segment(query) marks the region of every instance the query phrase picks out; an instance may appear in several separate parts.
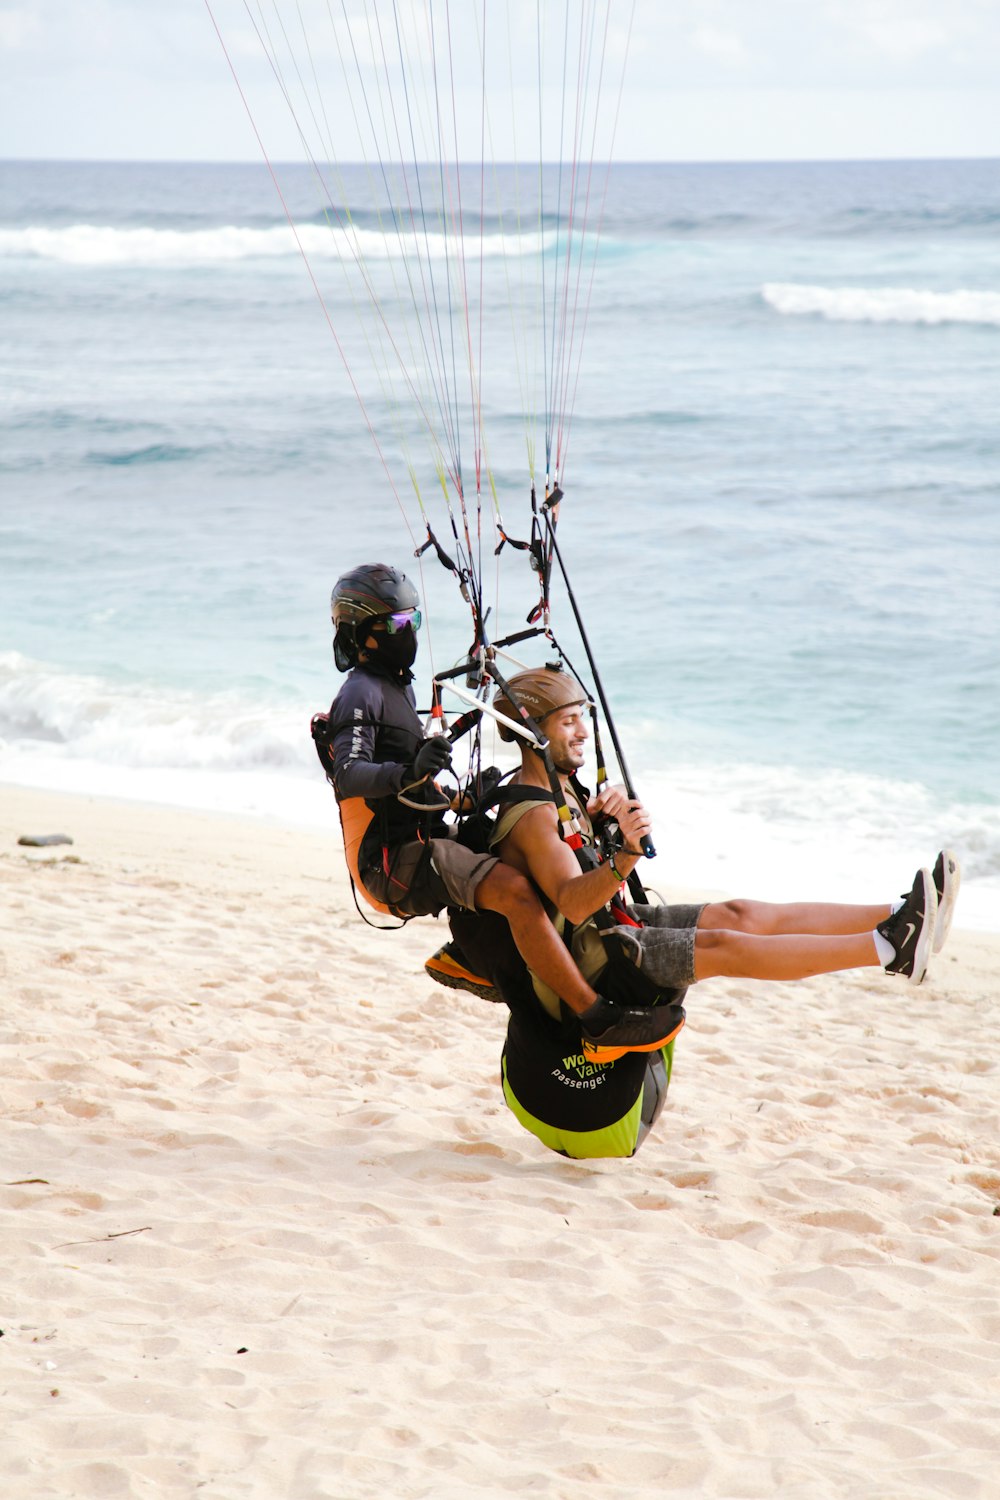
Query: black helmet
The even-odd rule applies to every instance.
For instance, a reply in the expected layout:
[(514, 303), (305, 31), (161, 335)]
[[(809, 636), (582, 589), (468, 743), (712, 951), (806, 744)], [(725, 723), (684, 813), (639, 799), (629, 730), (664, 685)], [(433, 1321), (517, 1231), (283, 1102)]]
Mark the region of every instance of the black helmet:
[(397, 569), (383, 564), (357, 566), (340, 577), (334, 587), (331, 597), (331, 616), (335, 631), (334, 650), (336, 665), (340, 671), (346, 671), (357, 663), (356, 625), (364, 620), (419, 608), (419, 595), (407, 576)]

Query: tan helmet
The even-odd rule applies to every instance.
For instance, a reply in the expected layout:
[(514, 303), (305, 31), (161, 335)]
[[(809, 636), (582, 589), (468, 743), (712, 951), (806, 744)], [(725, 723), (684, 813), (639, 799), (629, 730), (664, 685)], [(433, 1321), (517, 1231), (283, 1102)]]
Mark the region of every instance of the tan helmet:
[[(589, 695), (571, 673), (554, 666), (544, 666), (523, 671), (510, 678), (509, 685), (517, 702), (537, 724), (547, 715), (558, 709), (589, 702)], [(495, 710), (517, 721), (521, 715), (503, 692), (499, 691), (492, 702)], [(514, 741), (515, 733), (502, 724), (497, 725), (500, 737), (506, 741)]]

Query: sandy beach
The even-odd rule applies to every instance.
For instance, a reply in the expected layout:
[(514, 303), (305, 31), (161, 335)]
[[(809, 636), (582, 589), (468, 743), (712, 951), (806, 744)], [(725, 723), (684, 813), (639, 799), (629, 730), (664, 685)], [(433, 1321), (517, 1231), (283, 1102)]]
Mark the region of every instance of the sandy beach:
[[(309, 834), (249, 821), (7, 788), (0, 789), (4, 1281), (1, 1342), (4, 1500), (204, 1496), (208, 1500), (463, 1500), (514, 1495), (615, 1500), (668, 1494), (722, 1500), (996, 1496), (1000, 1466), (1000, 1091), (996, 1066), (1000, 937), (956, 931), (920, 989), (871, 971), (787, 986), (713, 980), (691, 993), (668, 1108), (634, 1161), (576, 1164), (550, 1155), (507, 1114), (497, 1082), (505, 1013), (429, 983), (421, 967), (446, 930), (428, 919), (397, 933), (372, 933), (354, 911), (333, 825)], [(59, 832), (74, 843), (26, 850), (17, 836)]]

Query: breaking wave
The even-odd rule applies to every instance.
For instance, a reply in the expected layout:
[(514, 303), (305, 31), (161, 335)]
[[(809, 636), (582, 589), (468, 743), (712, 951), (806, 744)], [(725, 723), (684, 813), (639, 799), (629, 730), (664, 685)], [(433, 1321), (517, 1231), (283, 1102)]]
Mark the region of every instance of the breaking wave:
[[(635, 764), (656, 828), (664, 830), (664, 856), (644, 873), (648, 882), (771, 899), (882, 900), (892, 894), (945, 842), (956, 848), (965, 863), (960, 925), (996, 931), (1000, 922), (1000, 808), (995, 804), (941, 801), (920, 784), (839, 771), (806, 772), (787, 766), (682, 761), (664, 767), (662, 726), (640, 722), (621, 725), (637, 753)], [(335, 803), (318, 767), (308, 731), (310, 708), (242, 698), (234, 692), (203, 694), (70, 672), (9, 651), (0, 653), (0, 781), (147, 802), (264, 815), (297, 826), (336, 828)]]
[(830, 287), (769, 282), (762, 287), (763, 300), (782, 315), (818, 316), (830, 321), (932, 325), (955, 323), (1000, 326), (1000, 292), (961, 289), (945, 292), (906, 288)]
[(206, 696), (144, 684), (120, 683), (88, 674), (71, 673), (28, 658), (15, 651), (0, 652), (0, 757), (16, 749), (29, 749), (62, 758), (84, 757), (109, 766), (165, 769), (194, 768), (218, 771), (246, 769), (303, 773), (314, 764), (302, 715), (266, 708), (227, 692)]
[[(300, 255), (300, 248), (312, 260), (382, 261), (403, 260), (413, 257), (443, 261), (456, 254), (455, 238), (438, 233), (388, 233), (362, 228), (345, 229), (313, 224), (300, 224), (295, 232), (287, 225), (258, 228), (234, 226), (187, 230), (79, 224), (60, 228), (39, 226), (0, 230), (0, 258), (33, 258), (83, 266), (211, 266), (254, 260), (277, 260)], [(555, 231), (515, 235), (487, 234), (482, 239), (482, 253), (485, 258), (534, 256), (556, 244)], [(479, 255), (479, 242), (465, 235), (465, 255)]]

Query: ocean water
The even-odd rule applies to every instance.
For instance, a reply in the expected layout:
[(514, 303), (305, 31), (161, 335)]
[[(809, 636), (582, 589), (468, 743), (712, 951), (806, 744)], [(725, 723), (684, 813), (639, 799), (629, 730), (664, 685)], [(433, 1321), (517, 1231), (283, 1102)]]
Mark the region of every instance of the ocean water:
[[(615, 167), (586, 233), (573, 241), (556, 168), (547, 168), (549, 210), (518, 220), (516, 173), (501, 168), (474, 226), (466, 325), (442, 238), (426, 241), (422, 265), (444, 264), (434, 327), (446, 350), (474, 341), (488, 462), (509, 533), (528, 534), (530, 471), (544, 474), (545, 342), (553, 337), (539, 293), (570, 262), (584, 267), (564, 319), (574, 342), (561, 461), (560, 543), (638, 790), (655, 812), (658, 855), (646, 879), (778, 899), (878, 899), (897, 892), (947, 842), (966, 865), (960, 925), (1000, 930), (1000, 259), (1000, 162)], [(470, 620), (450, 573), (413, 550), (426, 534), (421, 502), (442, 540), (452, 540), (419, 395), (426, 348), (401, 347), (402, 379), (381, 369), (388, 326), (414, 337), (400, 228), (386, 218), (384, 192), (359, 167), (337, 183), (351, 226), (331, 225), (308, 167), (279, 169), (301, 250), (264, 166), (0, 163), (0, 781), (235, 810), (335, 829), (337, 818), (308, 737), (309, 718), (338, 688), (330, 647), (329, 590), (338, 573), (362, 560), (392, 560), (414, 575), (427, 606), (417, 690), (468, 648)], [(493, 636), (522, 627), (538, 591), (522, 553), (493, 554), (492, 499), (484, 483), (482, 565)], [(341, 257), (354, 236), (379, 302), (358, 302)], [(474, 518), (476, 424), (466, 419), (455, 452)], [(573, 661), (582, 660), (564, 591), (554, 591), (554, 627)]]

